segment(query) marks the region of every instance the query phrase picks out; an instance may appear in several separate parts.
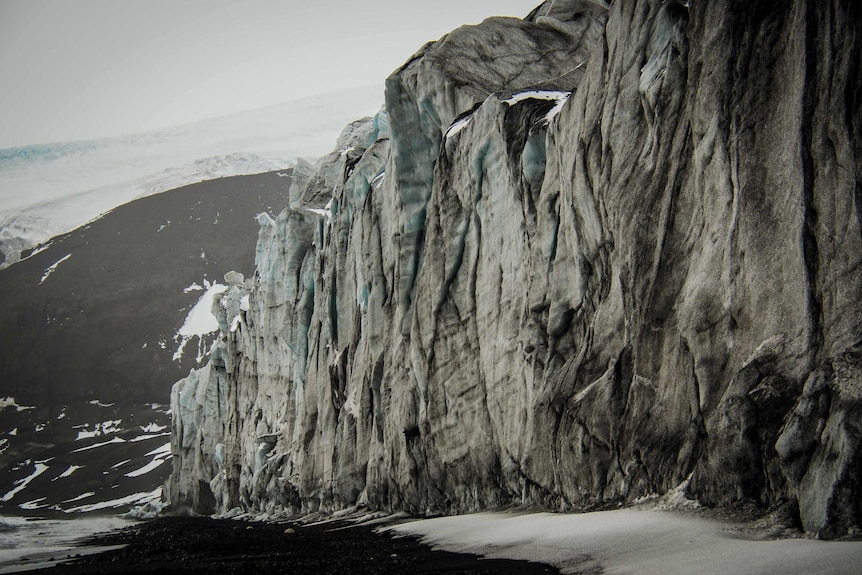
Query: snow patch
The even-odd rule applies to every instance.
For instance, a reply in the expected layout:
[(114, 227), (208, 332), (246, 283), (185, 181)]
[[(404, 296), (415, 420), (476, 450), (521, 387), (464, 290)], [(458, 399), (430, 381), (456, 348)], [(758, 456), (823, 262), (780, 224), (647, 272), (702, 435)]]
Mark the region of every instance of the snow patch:
[[(218, 321), (212, 313), (213, 297), (220, 295), (227, 290), (227, 286), (217, 283), (210, 284), (206, 279), (204, 283), (206, 290), (189, 312), (182, 326), (177, 333), (175, 339), (179, 344), (173, 356), (174, 361), (182, 360), (185, 347), (189, 340), (196, 336), (199, 338), (199, 348), (202, 346), (202, 337), (215, 332), (219, 329)], [(199, 362), (203, 355), (202, 351), (199, 349)]]
[(343, 406), (344, 410), (352, 415), (355, 419), (359, 420), (360, 411), (359, 406), (356, 401), (356, 388), (352, 389), (345, 402)]
[(170, 443), (167, 443), (147, 453), (146, 456), (161, 456), (165, 457), (167, 456), (171, 456), (171, 447)]
[(546, 114), (544, 118), (544, 125), (549, 124), (554, 117), (560, 112), (570, 97), (572, 92), (555, 90), (528, 90), (514, 94), (503, 102), (511, 106), (528, 99), (539, 100), (556, 101), (556, 105), (550, 109)]
[(128, 505), (142, 504), (148, 502), (153, 502), (158, 501), (161, 497), (161, 487), (151, 492), (145, 493), (136, 493), (122, 498), (86, 505), (76, 507), (65, 510), (67, 513), (84, 512), (90, 512), (105, 509), (116, 508)]
[(38, 504), (48, 498), (46, 497), (42, 497), (31, 501), (29, 501), (19, 505), (19, 508), (25, 510), (37, 510), (48, 506), (46, 504), (40, 505)]
[(0, 399), (0, 411), (9, 407), (14, 407), (19, 412), (35, 409), (35, 407), (31, 406), (23, 406), (19, 405), (13, 397), (5, 397)]
[(528, 99), (547, 100), (554, 100), (558, 101), (562, 99), (567, 99), (571, 93), (567, 91), (551, 90), (528, 90), (514, 94), (509, 98), (502, 101), (510, 106)]
[(85, 466), (70, 465), (63, 473), (51, 480), (53, 482), (59, 479), (65, 478), (71, 476), (75, 471), (84, 467)]
[(27, 256), (20, 259), (20, 261), (25, 261), (35, 256), (36, 255), (45, 251), (52, 245), (53, 245), (53, 241), (50, 241), (33, 249), (31, 253)]
[(137, 436), (129, 440), (130, 443), (134, 443), (148, 440), (160, 437), (170, 436), (170, 432), (162, 432), (164, 433), (149, 434)]
[(44, 273), (39, 282), (39, 285), (41, 285), (45, 282), (47, 278), (55, 272), (59, 265), (70, 258), (72, 254), (68, 254), (47, 268), (45, 269)]
[(115, 405), (114, 403), (104, 403), (97, 399), (96, 400), (92, 400), (88, 402), (89, 404), (104, 408), (106, 408), (111, 407)]
[(472, 119), (472, 114), (460, 118), (453, 122), (448, 129), (445, 134), (445, 139), (449, 139), (458, 133), (462, 130), (469, 124)]
[(561, 111), (568, 100), (568, 95), (567, 97), (559, 99), (553, 108), (546, 114), (544, 118), (544, 122), (546, 125), (550, 123), (557, 114)]
[(153, 458), (150, 462), (140, 468), (125, 474), (125, 477), (132, 478), (147, 474), (156, 469), (169, 460), (172, 456), (170, 443), (167, 443), (147, 453), (146, 456), (152, 456)]
[(125, 477), (132, 478), (144, 475), (154, 470), (166, 462), (166, 459), (159, 459), (154, 459), (144, 466), (134, 471), (125, 474)]
[(332, 212), (326, 209), (316, 208), (303, 208), (307, 211), (313, 213), (317, 215), (326, 217), (329, 221), (332, 216)]
[(76, 453), (90, 450), (105, 446), (110, 444), (119, 443), (124, 443), (127, 441), (119, 437), (115, 437), (108, 441), (95, 444), (77, 449), (72, 451), (71, 453)]
[(29, 483), (49, 469), (49, 466), (44, 464), (50, 460), (44, 460), (34, 463), (35, 468), (33, 472), (28, 476), (15, 482), (16, 487), (4, 495), (0, 500), (0, 501), (5, 502), (9, 501), (26, 488)]
[(124, 430), (119, 427), (123, 420), (119, 419), (117, 420), (110, 420), (99, 423), (95, 423), (92, 430), (89, 429), (90, 424), (84, 424), (80, 426), (76, 426), (79, 430), (75, 441), (96, 437), (113, 433), (117, 433)]
[(195, 335), (200, 336), (214, 332), (218, 330), (218, 321), (212, 313), (213, 298), (227, 290), (227, 286), (217, 283), (209, 284), (209, 281), (204, 281), (207, 287), (206, 291), (191, 310), (187, 316), (183, 325), (177, 333), (183, 338), (187, 338)]
[(375, 187), (379, 186), (383, 181), (385, 178), (386, 172), (382, 170), (376, 177), (371, 180), (370, 184)]
[(79, 501), (86, 499), (95, 495), (95, 492), (87, 492), (67, 500), (62, 501), (62, 503), (71, 503)]

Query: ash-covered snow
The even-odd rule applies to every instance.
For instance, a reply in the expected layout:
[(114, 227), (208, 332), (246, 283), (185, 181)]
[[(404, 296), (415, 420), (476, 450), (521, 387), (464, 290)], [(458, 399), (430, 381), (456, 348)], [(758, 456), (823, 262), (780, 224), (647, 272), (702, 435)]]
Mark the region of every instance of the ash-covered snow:
[(832, 542), (803, 539), (758, 540), (746, 537), (729, 525), (669, 512), (624, 509), (612, 511), (577, 514), (530, 514), (488, 513), (420, 520), (391, 527), (396, 533), (416, 535), (431, 545), (451, 551), (476, 553), (492, 558), (524, 559), (554, 565), (565, 573), (636, 573), (641, 575), (755, 573), (781, 573), (785, 575), (806, 575), (810, 573), (851, 574), (858, 573), (862, 542)]

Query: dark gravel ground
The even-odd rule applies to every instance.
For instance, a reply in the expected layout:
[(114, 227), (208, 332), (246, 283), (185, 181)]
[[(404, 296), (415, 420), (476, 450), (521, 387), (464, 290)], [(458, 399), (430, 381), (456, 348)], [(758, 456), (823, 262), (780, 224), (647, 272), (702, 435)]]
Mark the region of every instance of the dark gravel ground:
[(51, 568), (37, 571), (44, 574), (123, 573), (280, 573), (303, 574), (399, 574), (418, 573), (462, 575), (495, 574), (558, 574), (559, 570), (545, 565), (521, 561), (483, 559), (477, 556), (434, 550), (413, 538), (392, 536), (386, 533), (376, 533), (372, 527), (345, 524), (309, 525), (260, 523), (206, 518), (164, 517), (108, 534), (99, 535), (87, 541), (86, 545), (127, 545), (124, 548), (70, 560)]

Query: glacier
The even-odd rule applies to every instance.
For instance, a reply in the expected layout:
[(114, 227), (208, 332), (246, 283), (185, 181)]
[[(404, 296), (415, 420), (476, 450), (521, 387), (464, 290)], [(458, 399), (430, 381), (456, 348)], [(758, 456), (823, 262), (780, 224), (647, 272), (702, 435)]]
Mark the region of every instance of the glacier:
[(171, 393), (173, 471), (164, 491), (174, 508), (209, 513), (239, 509), (264, 514), (302, 514), (358, 507), (418, 514), (453, 514), (511, 505), (535, 505), (559, 511), (613, 507), (676, 491), (706, 507), (784, 509), (807, 532), (822, 539), (850, 535), (862, 528), (859, 418), (862, 413), (862, 210), (862, 135), (859, 7), (849, 1), (715, 2), (565, 0), (544, 3), (524, 19), (492, 18), (425, 45), (386, 80), (385, 105), (375, 118), (347, 125), (331, 153), (294, 178), (288, 206), (277, 217), (261, 216), (254, 277), (231, 282), (219, 313), (220, 334), (206, 365), (175, 384)]

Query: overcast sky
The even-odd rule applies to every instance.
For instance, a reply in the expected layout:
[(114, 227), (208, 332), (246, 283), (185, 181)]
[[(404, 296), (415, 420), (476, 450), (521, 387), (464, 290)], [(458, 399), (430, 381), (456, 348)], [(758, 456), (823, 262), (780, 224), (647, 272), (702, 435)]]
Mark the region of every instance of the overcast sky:
[(490, 15), (524, 16), (542, 0), (438, 0), (434, 2), (405, 0), (327, 1), (255, 0), (0, 0), (0, 148), (126, 134), (179, 124), (356, 86), (380, 83), (382, 95), (383, 79), (425, 43), (462, 24), (477, 23)]

